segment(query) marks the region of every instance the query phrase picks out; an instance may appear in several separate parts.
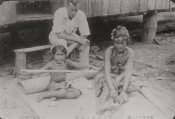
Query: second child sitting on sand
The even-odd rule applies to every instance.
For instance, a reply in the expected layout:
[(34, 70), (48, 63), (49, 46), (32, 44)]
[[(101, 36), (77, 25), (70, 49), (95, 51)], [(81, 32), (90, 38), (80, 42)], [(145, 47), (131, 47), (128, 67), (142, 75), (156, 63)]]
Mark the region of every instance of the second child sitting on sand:
[[(109, 110), (112, 106), (117, 109), (120, 104), (125, 103), (128, 101), (128, 92), (132, 91), (131, 90), (130, 80), (133, 64), (135, 53), (132, 49), (127, 46), (127, 45), (129, 38), (129, 34), (128, 30), (124, 27), (118, 26), (113, 30), (111, 34), (111, 38), (113, 41), (113, 46), (108, 47), (105, 53), (105, 63), (104, 61), (105, 66), (103, 72), (99, 73), (96, 77), (96, 93), (100, 103), (98, 106), (99, 106), (99, 111), (100, 113), (105, 110)], [(109, 99), (112, 99), (114, 103), (109, 104), (107, 103)]]

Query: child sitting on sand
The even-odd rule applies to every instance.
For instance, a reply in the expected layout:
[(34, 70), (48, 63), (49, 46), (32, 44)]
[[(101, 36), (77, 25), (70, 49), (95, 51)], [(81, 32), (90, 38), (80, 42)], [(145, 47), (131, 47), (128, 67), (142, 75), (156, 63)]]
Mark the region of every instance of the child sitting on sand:
[(130, 78), (133, 64), (134, 58), (134, 51), (130, 48), (126, 46), (128, 42), (129, 38), (129, 34), (127, 29), (124, 27), (118, 26), (117, 28), (113, 29), (111, 34), (111, 38), (113, 41), (113, 46), (108, 47), (105, 53), (105, 65), (104, 72), (97, 75), (96, 78), (96, 89), (97, 97), (101, 98), (102, 99), (101, 102), (103, 105), (104, 107), (106, 100), (110, 97), (112, 98), (114, 102), (118, 102), (118, 104), (120, 104), (128, 101), (128, 96), (127, 94), (130, 81)]
[[(60, 72), (52, 72), (50, 73), (51, 79), (51, 81), (48, 87), (48, 91), (46, 92), (41, 93), (38, 97), (37, 101), (39, 102), (44, 99), (47, 98), (51, 98), (55, 100), (57, 98), (73, 99), (77, 98), (81, 95), (81, 91), (72, 87), (70, 86), (72, 85), (68, 85), (66, 81), (67, 77), (66, 73)], [(51, 70), (65, 70), (69, 67), (67, 66), (72, 66), (76, 68), (88, 68), (88, 66), (85, 66), (79, 63), (77, 63), (67, 59), (66, 58), (67, 51), (65, 47), (61, 45), (58, 45), (51, 48), (51, 52), (53, 59), (42, 68), (42, 70), (50, 69)]]

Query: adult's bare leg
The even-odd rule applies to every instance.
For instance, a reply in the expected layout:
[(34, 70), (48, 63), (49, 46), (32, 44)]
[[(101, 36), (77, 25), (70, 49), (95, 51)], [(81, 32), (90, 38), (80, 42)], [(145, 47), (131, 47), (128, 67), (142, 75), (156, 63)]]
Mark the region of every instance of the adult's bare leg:
[(80, 51), (80, 63), (84, 64), (82, 65), (87, 65), (88, 67), (89, 63), (89, 52), (90, 46), (81, 46)]

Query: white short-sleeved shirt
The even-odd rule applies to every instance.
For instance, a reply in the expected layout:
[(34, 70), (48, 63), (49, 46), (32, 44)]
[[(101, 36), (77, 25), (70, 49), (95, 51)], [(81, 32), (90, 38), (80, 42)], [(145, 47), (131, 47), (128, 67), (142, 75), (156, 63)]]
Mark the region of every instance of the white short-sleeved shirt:
[(90, 35), (90, 32), (86, 16), (85, 15), (83, 11), (79, 10), (78, 11), (74, 18), (70, 20), (68, 16), (68, 13), (66, 7), (61, 7), (63, 8), (59, 8), (55, 13), (54, 17), (52, 30), (50, 34), (51, 35), (65, 31), (72, 32), (70, 33), (75, 33), (78, 28), (80, 32), (81, 37), (82, 36), (87, 35)]

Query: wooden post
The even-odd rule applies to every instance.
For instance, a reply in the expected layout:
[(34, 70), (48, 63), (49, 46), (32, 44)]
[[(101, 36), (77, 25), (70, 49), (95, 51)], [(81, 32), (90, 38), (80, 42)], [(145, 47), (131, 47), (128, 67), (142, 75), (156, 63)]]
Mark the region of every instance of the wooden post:
[(44, 46), (40, 46), (34, 47), (26, 48), (14, 50), (16, 56), (15, 61), (15, 71), (16, 77), (19, 77), (20, 73), (21, 75), (21, 70), (26, 69), (26, 55), (28, 52), (32, 52), (36, 51), (43, 50), (50, 48), (51, 45), (42, 45)]
[(143, 27), (142, 31), (141, 40), (145, 43), (153, 43), (154, 38), (155, 38), (157, 27), (157, 13), (154, 11), (150, 11), (146, 13), (143, 17)]
[(15, 71), (16, 77), (19, 77), (20, 73), (21, 75), (21, 70), (24, 69), (26, 69), (26, 54), (23, 52), (15, 52), (16, 56), (15, 61)]

